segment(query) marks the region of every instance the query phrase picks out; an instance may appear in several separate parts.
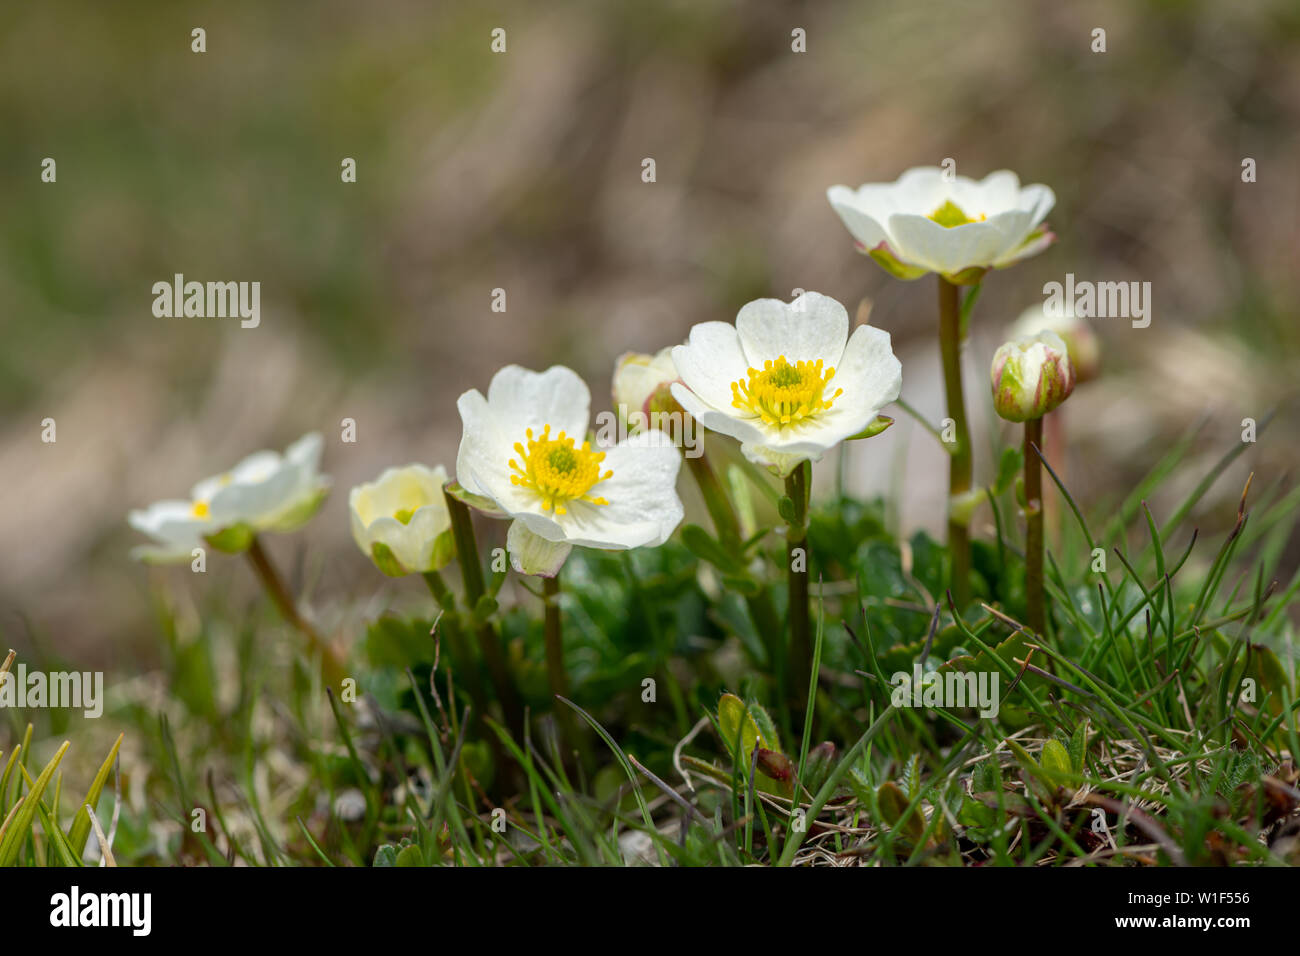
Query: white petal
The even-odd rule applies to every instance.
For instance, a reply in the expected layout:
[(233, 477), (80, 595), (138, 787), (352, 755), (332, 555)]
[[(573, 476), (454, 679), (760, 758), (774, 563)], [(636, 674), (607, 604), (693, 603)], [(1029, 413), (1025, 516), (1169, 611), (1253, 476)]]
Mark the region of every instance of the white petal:
[(839, 360), (847, 337), (849, 321), (845, 308), (834, 299), (812, 291), (799, 296), (792, 304), (776, 299), (762, 299), (751, 302), (742, 307), (737, 316), (736, 327), (742, 349), (751, 366), (761, 369), (764, 362), (783, 356), (792, 363), (800, 360), (815, 361), (819, 359), (832, 368)]
[(985, 222), (977, 222), (955, 227), (947, 228), (922, 215), (899, 214), (892, 217), (888, 226), (899, 244), (895, 251), (900, 259), (945, 274), (953, 274), (973, 266), (989, 266), (1005, 246), (1006, 240), (1001, 231)]
[(859, 326), (849, 339), (832, 383), (836, 388), (844, 388), (845, 392), (834, 405), (853, 406), (869, 413), (868, 422), (877, 415), (882, 408), (897, 399), (901, 390), (901, 363), (892, 351), (890, 334), (871, 326)]
[[(457, 456), (456, 475), (458, 483), (470, 493), (487, 497), (506, 507), (498, 494), (510, 497), (509, 462), (514, 455), (511, 441), (501, 434), (497, 421), (483, 395), (476, 390), (470, 390), (460, 396), (457, 403), (463, 426), (462, 437)], [(518, 440), (523, 439), (522, 431)]]
[(597, 484), (591, 490), (592, 495), (606, 498), (609, 504), (601, 505), (578, 501), (567, 502), (567, 514), (556, 518), (567, 540), (574, 544), (589, 547), (617, 549), (659, 545), (668, 539), (683, 517), (683, 507), (676, 491), (676, 482), (682, 459), (681, 453), (662, 432), (646, 431), (630, 437), (613, 448), (605, 449), (604, 468), (613, 472), (612, 477)]
[(672, 394), (679, 404), (705, 428), (742, 441), (760, 440), (764, 434), (760, 419), (755, 416), (740, 416), (740, 409), (733, 409), (729, 412), (717, 409), (704, 401), (680, 383), (674, 383), (671, 387)]
[(733, 396), (730, 384), (747, 378), (748, 362), (741, 347), (736, 328), (728, 323), (712, 321), (694, 325), (690, 332), (688, 344), (673, 347), (672, 356), (682, 383), (712, 407), (725, 410), (732, 407)]
[(977, 181), (964, 177), (958, 177), (951, 185), (950, 199), (972, 219), (982, 215), (992, 218), (995, 214), (1017, 207), (1020, 191), (1019, 177), (1011, 170), (998, 170)]
[(535, 534), (521, 521), (513, 521), (507, 533), (507, 549), (513, 569), (520, 574), (554, 577), (560, 570), (572, 549), (572, 545), (566, 542), (551, 542)]
[(1030, 226), (1035, 227), (1041, 223), (1055, 205), (1056, 198), (1052, 189), (1046, 185), (1038, 184), (1033, 184), (1023, 188), (1018, 199), (1017, 207), (1030, 213)]
[(852, 236), (866, 248), (870, 249), (889, 239), (882, 222), (888, 219), (886, 214), (883, 220), (877, 220), (871, 212), (877, 210), (884, 204), (870, 201), (860, 203), (855, 192), (842, 184), (828, 188), (827, 197), (832, 207)]
[(223, 487), (210, 498), (210, 517), (215, 528), (223, 528), (243, 522), (258, 528), (270, 523), (283, 511), (296, 502), (300, 476), (296, 469), (276, 469), (261, 481), (237, 480)]
[(284, 457), (288, 461), (310, 472), (314, 473), (318, 468), (323, 446), (323, 439), (320, 433), (312, 432), (303, 436), (287, 448)]
[(518, 433), (506, 436), (512, 441), (523, 441), (526, 429), (532, 428), (536, 433), (549, 424), (553, 436), (563, 431), (580, 442), (586, 434), (589, 419), (590, 393), (586, 384), (576, 373), (564, 366), (554, 366), (539, 374), (516, 365), (509, 365), (499, 370), (494, 376), (488, 390), (487, 401), (499, 429)]

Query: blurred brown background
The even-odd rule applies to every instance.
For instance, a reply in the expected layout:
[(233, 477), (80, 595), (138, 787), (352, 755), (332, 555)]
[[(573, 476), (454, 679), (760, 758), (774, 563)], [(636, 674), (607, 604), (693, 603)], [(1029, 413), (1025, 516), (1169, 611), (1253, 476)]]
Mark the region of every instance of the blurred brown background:
[[(855, 307), (869, 297), (872, 322), (890, 331), (904, 365), (904, 396), (933, 419), (940, 417), (933, 280), (893, 281), (857, 252), (823, 197), (827, 185), (893, 179), (907, 167), (955, 158), (959, 173), (979, 177), (1004, 166), (1056, 190), (1056, 247), (986, 281), (967, 357), (971, 402), (987, 420), (987, 363), (1005, 325), (1063, 277), (1152, 282), (1152, 326), (1098, 319), (1106, 372), (1070, 401), (1071, 484), (1095, 507), (1120, 497), (1192, 421), (1210, 414), (1195, 451), (1206, 466), (1239, 440), (1241, 420), (1281, 406), (1281, 415), (1201, 508), (1209, 525), (1230, 520), (1246, 469), (1285, 483), (1298, 458), (1290, 393), (1297, 378), (1300, 200), (1300, 6), (1292, 0), (936, 3), (900, 2), (386, 2), (8, 4), (0, 13), (0, 408), (0, 638), (21, 650), (32, 638), (91, 663), (152, 659), (151, 586), (197, 590), (188, 568), (151, 571), (128, 561), (127, 508), (176, 495), (248, 453), (320, 428), (336, 492), (305, 532), (272, 545), (282, 560), (308, 553), (318, 614), (342, 627), (354, 598), (371, 610), (401, 588), (375, 573), (347, 538), (346, 489), (393, 463), (453, 463), (460, 427), (453, 400), (505, 363), (571, 365), (591, 382), (595, 409), (606, 407), (613, 360), (626, 349), (653, 350), (682, 339), (693, 322), (731, 318), (746, 300), (815, 288)], [(853, 450), (852, 487), (898, 494), (907, 526), (939, 527), (941, 454), (900, 412), (898, 428)], [(262, 326), (244, 331), (234, 319), (155, 319), (151, 286), (180, 272), (190, 279), (262, 282)], [(203, 585), (252, 599), (252, 576), (235, 561), (213, 555)], [(358, 421), (358, 444), (338, 441), (343, 417)], [(358, 183), (339, 182), (342, 158), (357, 159)], [(41, 444), (40, 421), (56, 418), (58, 443)], [(1242, 158), (1257, 160), (1258, 183), (1241, 183)], [(207, 53), (191, 53), (191, 28), (206, 29)], [(57, 160), (57, 184), (39, 181), (45, 156)], [(489, 51), (494, 27), (507, 30), (507, 53)], [(508, 312), (491, 312), (492, 289), (506, 289)], [(807, 53), (792, 53), (792, 29), (806, 30)], [(656, 160), (657, 183), (641, 182), (644, 157)], [(1106, 53), (1090, 51), (1095, 27), (1106, 29)]]

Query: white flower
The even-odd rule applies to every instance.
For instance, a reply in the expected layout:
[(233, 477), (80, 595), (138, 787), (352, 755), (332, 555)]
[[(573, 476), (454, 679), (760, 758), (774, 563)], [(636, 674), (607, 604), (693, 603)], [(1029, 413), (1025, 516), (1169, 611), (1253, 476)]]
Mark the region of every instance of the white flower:
[(1055, 238), (1043, 221), (1056, 202), (1051, 188), (1038, 184), (1021, 187), (1016, 173), (1004, 170), (991, 173), (979, 182), (963, 176), (948, 177), (940, 167), (916, 167), (905, 172), (896, 182), (864, 184), (855, 190), (839, 184), (827, 190), (827, 199), (864, 252), (897, 278), (912, 279), (933, 271), (956, 283), (976, 282), (988, 268), (1004, 268), (1045, 249)]
[(1073, 303), (1065, 302), (1063, 309), (1049, 309), (1045, 303), (1033, 306), (1024, 311), (1008, 330), (1008, 337), (1013, 339), (1033, 335), (1042, 331), (1056, 332), (1066, 344), (1074, 371), (1077, 385), (1096, 378), (1100, 371), (1101, 353), (1100, 346), (1096, 333), (1085, 319), (1074, 315)]
[(659, 389), (677, 380), (678, 376), (672, 356), (672, 347), (666, 347), (654, 355), (630, 352), (621, 355), (616, 364), (612, 389), (613, 400), (620, 416), (625, 420), (639, 412), (648, 420), (651, 414), (650, 401)]
[(431, 469), (418, 463), (403, 467), (386, 469), (376, 480), (353, 487), (349, 496), (351, 531), (358, 546), (386, 575), (395, 576), (439, 570), (454, 557), (450, 518), (443, 491), (449, 475), (441, 465)]
[(290, 446), (283, 455), (273, 451), (260, 451), (246, 458), (229, 471), (197, 482), (188, 501), (167, 500), (128, 514), (128, 524), (158, 541), (157, 545), (138, 548), (133, 554), (142, 559), (156, 562), (190, 560), (192, 548), (208, 544), (221, 550), (235, 552), (247, 549), (253, 535), (260, 532), (288, 532), (302, 525), (317, 511), (329, 488), (329, 479), (317, 472), (323, 442), (319, 433), (309, 433)]
[(151, 563), (174, 563), (192, 560), (194, 549), (205, 548), (203, 536), (213, 530), (208, 516), (196, 514), (193, 501), (165, 500), (154, 503), (142, 510), (133, 510), (128, 513), (128, 522), (131, 527), (153, 539), (157, 544), (136, 546), (131, 553), (133, 558)]
[(672, 385), (672, 393), (684, 409), (707, 427), (740, 440), (745, 457), (787, 474), (802, 460), (819, 460), (827, 449), (866, 430), (884, 406), (898, 398), (901, 386), (901, 365), (892, 352), (888, 332), (862, 325), (850, 337), (848, 313), (837, 300), (809, 291), (788, 304), (775, 298), (752, 301), (739, 310), (734, 326), (719, 321), (694, 325), (687, 344), (673, 348), (673, 357), (682, 382)]
[(464, 392), (457, 401), (464, 428), (457, 460), (457, 482), (470, 494), (486, 498), (512, 520), (507, 543), (513, 567), (521, 573), (555, 576), (574, 545), (616, 550), (664, 544), (684, 515), (675, 487), (682, 456), (661, 431), (643, 431), (611, 447), (596, 449), (586, 439), (591, 395), (585, 383), (572, 370), (558, 365), (539, 373), (511, 365), (494, 374), (486, 399), (477, 389)]

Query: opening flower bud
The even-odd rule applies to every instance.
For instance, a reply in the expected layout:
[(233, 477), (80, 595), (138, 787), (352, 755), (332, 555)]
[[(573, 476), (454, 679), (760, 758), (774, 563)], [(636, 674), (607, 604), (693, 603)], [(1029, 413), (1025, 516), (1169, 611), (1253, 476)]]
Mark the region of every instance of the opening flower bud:
[(1073, 392), (1075, 375), (1066, 343), (1055, 332), (1045, 331), (1032, 336), (1025, 336), (1004, 344), (996, 351), (991, 368), (991, 382), (995, 410), (999, 416), (1009, 421), (1018, 422), (1039, 418), (1058, 407)]

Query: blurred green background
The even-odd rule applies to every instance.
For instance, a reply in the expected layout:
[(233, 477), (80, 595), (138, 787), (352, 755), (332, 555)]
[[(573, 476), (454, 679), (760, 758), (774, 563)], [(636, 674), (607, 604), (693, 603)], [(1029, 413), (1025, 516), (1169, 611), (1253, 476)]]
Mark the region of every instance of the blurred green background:
[[(988, 443), (987, 363), (1007, 324), (1069, 271), (1082, 279), (1151, 281), (1154, 315), (1149, 329), (1099, 319), (1106, 371), (1067, 406), (1070, 484), (1094, 507), (1120, 496), (1191, 424), (1208, 415), (1195, 444), (1206, 466), (1239, 441), (1242, 418), (1281, 414), (1201, 506), (1203, 528), (1230, 523), (1246, 471), (1285, 482), (1299, 461), (1290, 396), (1297, 378), (1300, 202), (1300, 6), (1294, 0), (935, 3), (931, 2), (386, 2), (8, 3), (0, 11), (0, 461), (0, 633), (9, 646), (145, 674), (158, 653), (150, 594), (162, 582), (181, 600), (218, 589), (252, 602), (253, 580), (240, 562), (213, 556), (206, 577), (130, 563), (126, 509), (178, 494), (249, 453), (321, 429), (335, 493), (305, 532), (270, 547), (306, 583), (316, 616), (337, 634), (418, 588), (381, 579), (347, 537), (346, 490), (392, 463), (453, 463), (460, 427), (453, 400), (507, 362), (571, 365), (591, 382), (595, 409), (604, 408), (616, 356), (678, 342), (697, 321), (730, 320), (746, 300), (814, 288), (855, 307), (869, 299), (871, 321), (891, 332), (904, 366), (904, 396), (936, 421), (940, 414), (933, 281), (895, 282), (858, 254), (823, 196), (827, 185), (893, 179), (907, 167), (956, 159), (958, 173), (979, 177), (1003, 166), (1056, 189), (1055, 248), (986, 281), (966, 358), (969, 390)], [(942, 453), (898, 412), (899, 426), (851, 453), (850, 487), (895, 494), (905, 525), (941, 528)], [(233, 319), (155, 319), (151, 286), (180, 272), (192, 280), (261, 281), (261, 327), (245, 330)], [(339, 442), (342, 418), (357, 420), (358, 444)], [(340, 182), (342, 158), (356, 158), (358, 183)], [(58, 443), (41, 444), (40, 421), (57, 420)], [(57, 184), (40, 182), (42, 158), (57, 160)], [(1242, 158), (1256, 159), (1258, 183), (1241, 182)], [(507, 30), (507, 53), (489, 51), (494, 27)], [(191, 53), (192, 28), (205, 28), (207, 53)], [(490, 311), (494, 288), (506, 289), (508, 312)], [(792, 29), (806, 30), (807, 53), (791, 52)], [(656, 159), (657, 183), (641, 182), (644, 157)], [(1106, 53), (1091, 52), (1096, 27), (1106, 29)]]

